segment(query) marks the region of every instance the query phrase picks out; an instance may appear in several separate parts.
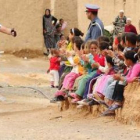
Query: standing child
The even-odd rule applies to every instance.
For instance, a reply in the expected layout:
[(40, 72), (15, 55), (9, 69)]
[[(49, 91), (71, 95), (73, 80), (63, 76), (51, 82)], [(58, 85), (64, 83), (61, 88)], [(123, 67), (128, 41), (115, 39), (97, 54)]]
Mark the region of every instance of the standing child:
[(52, 56), (50, 58), (50, 67), (48, 71), (49, 73), (50, 71), (51, 77), (51, 87), (54, 88), (58, 88), (59, 82), (59, 73), (58, 72), (60, 68), (60, 64), (61, 58), (59, 56), (59, 51), (54, 49), (51, 50), (51, 54)]

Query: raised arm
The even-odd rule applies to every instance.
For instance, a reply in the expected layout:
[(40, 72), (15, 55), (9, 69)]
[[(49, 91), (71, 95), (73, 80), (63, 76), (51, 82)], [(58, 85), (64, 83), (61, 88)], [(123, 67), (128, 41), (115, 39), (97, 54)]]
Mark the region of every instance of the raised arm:
[(1, 25), (0, 26), (0, 32), (4, 33), (8, 35), (13, 35), (11, 36), (16, 37), (17, 34), (15, 30), (13, 29), (8, 28)]

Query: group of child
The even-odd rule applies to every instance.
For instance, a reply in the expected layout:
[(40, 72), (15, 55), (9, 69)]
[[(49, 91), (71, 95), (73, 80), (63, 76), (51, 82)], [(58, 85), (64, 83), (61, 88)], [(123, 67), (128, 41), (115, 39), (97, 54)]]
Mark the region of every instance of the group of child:
[(61, 36), (61, 40), (58, 42), (59, 50), (51, 50), (50, 67), (48, 71), (51, 75), (51, 88), (58, 88), (58, 90), (55, 94), (55, 97), (50, 101), (53, 103), (59, 101), (64, 101), (71, 97), (71, 103), (77, 104), (77, 108), (81, 108), (84, 106), (103, 105), (108, 109), (101, 114), (104, 116), (111, 115), (115, 115), (115, 110), (122, 107), (124, 102), (124, 90), (127, 84), (135, 81), (139, 81), (140, 75), (140, 36), (133, 33), (125, 33), (115, 38), (113, 43), (111, 43), (109, 38), (105, 36), (101, 36), (96, 40), (90, 40), (85, 43), (81, 38), (83, 34), (79, 29), (75, 28), (71, 29), (70, 28), (69, 39), (70, 40), (66, 40), (64, 36)]

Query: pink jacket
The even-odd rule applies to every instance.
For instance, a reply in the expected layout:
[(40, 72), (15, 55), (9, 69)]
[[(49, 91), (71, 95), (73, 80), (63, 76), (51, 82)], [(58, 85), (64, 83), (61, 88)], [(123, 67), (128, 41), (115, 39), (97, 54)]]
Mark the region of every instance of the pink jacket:
[(133, 67), (131, 67), (126, 77), (127, 82), (129, 83), (133, 82), (133, 81), (135, 77), (139, 77), (140, 75), (140, 63), (136, 63)]

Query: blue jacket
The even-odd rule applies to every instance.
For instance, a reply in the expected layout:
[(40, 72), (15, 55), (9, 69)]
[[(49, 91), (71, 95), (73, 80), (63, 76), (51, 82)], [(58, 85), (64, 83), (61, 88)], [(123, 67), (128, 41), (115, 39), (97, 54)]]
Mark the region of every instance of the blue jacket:
[(97, 17), (90, 23), (86, 36), (85, 41), (91, 40), (89, 39), (95, 40), (99, 37), (103, 35), (104, 27), (104, 26), (101, 20)]

